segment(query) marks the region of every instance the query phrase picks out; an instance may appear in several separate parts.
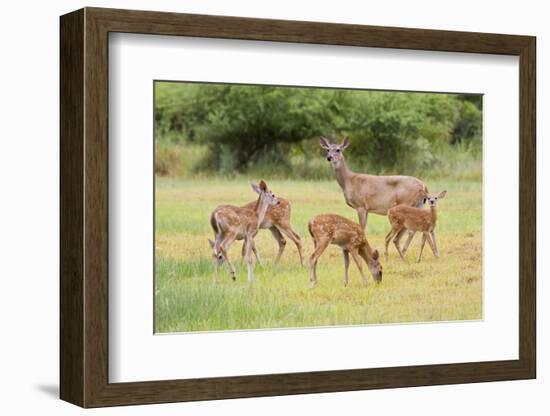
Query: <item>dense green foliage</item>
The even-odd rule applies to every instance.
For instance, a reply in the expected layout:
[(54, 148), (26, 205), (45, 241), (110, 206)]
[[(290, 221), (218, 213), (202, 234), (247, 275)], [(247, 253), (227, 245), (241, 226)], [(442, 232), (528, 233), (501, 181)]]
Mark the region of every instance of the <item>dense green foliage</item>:
[(180, 164), (192, 165), (193, 170), (223, 173), (248, 172), (260, 167), (264, 170), (291, 170), (298, 176), (315, 177), (316, 166), (310, 161), (319, 157), (318, 136), (336, 137), (349, 136), (352, 144), (347, 154), (351, 164), (376, 172), (391, 172), (411, 174), (425, 173), (431, 169), (443, 168), (449, 156), (461, 151), (463, 159), (479, 161), (481, 153), (481, 96), (450, 94), (415, 93), (243, 85), (177, 83), (156, 82), (155, 116), (157, 148), (157, 173), (175, 175), (182, 173)]

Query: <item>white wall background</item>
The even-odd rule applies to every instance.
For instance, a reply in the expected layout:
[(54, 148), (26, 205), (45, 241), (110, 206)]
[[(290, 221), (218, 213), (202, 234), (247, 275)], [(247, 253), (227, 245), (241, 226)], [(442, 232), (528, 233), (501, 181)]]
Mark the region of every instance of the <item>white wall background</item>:
[(544, 103), (550, 101), (550, 89), (545, 62), (550, 54), (550, 29), (545, 2), (529, 0), (519, 2), (463, 0), (459, 2), (424, 1), (360, 2), (351, 0), (298, 2), (294, 0), (262, 1), (169, 0), (79, 1), (59, 0), (44, 2), (4, 2), (0, 16), (1, 43), (0, 86), (0, 184), (2, 191), (0, 202), (0, 320), (2, 332), (0, 347), (0, 410), (5, 414), (24, 414), (36, 411), (45, 414), (78, 414), (83, 410), (58, 400), (58, 163), (59, 15), (84, 6), (96, 6), (287, 19), (536, 35), (538, 43), (538, 196), (538, 335), (538, 380), (327, 394), (146, 406), (87, 411), (88, 414), (173, 414), (184, 415), (223, 414), (256, 415), (314, 413), (318, 415), (379, 413), (416, 415), (521, 414), (546, 415), (549, 407), (550, 360), (546, 359), (548, 331), (544, 332), (546, 301), (550, 301), (550, 294), (543, 275), (549, 261), (543, 258), (543, 244), (550, 234), (550, 229), (542, 214), (549, 204), (547, 192), (543, 195), (543, 184), (549, 173), (542, 164), (550, 161), (550, 147), (544, 140)]

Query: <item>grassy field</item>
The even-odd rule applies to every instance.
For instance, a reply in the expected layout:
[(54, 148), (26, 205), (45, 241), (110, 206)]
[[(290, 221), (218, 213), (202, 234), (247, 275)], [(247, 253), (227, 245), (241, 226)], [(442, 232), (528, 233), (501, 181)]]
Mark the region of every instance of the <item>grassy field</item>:
[[(300, 266), (296, 248), (289, 239), (279, 267), (273, 265), (278, 246), (268, 230), (261, 230), (256, 239), (265, 267), (255, 266), (255, 280), (253, 284), (247, 283), (246, 264), (240, 262), (241, 242), (234, 242), (230, 255), (237, 268), (237, 282), (232, 282), (226, 266), (221, 270), (219, 283), (214, 283), (210, 249), (207, 239), (214, 237), (209, 224), (210, 211), (221, 203), (240, 205), (256, 198), (247, 179), (178, 179), (158, 177), (156, 187), (156, 241), (155, 320), (157, 332), (173, 332), (320, 326), (464, 320), (482, 319), (482, 227), (481, 183), (465, 181), (427, 181), (429, 189), (434, 192), (447, 189), (447, 197), (439, 203), (437, 234), (441, 258), (435, 259), (426, 243), (422, 264), (415, 263), (421, 237), (416, 236), (407, 255), (408, 263), (403, 263), (392, 245), (388, 262), (382, 259), (384, 271), (382, 284), (375, 284), (365, 268), (370, 283), (364, 288), (353, 261), (350, 266), (350, 285), (345, 289), (343, 285), (343, 263), (341, 249), (331, 245), (320, 258), (317, 271), (318, 283), (314, 289), (309, 289), (309, 270)], [(313, 245), (307, 229), (308, 220), (319, 213), (337, 213), (356, 221), (356, 212), (346, 205), (341, 191), (335, 181), (268, 181), (268, 185), (276, 194), (292, 201), (292, 226), (302, 237), (306, 259), (312, 253)], [(383, 253), (383, 240), (390, 227), (385, 216), (369, 215), (367, 238), (371, 246)]]

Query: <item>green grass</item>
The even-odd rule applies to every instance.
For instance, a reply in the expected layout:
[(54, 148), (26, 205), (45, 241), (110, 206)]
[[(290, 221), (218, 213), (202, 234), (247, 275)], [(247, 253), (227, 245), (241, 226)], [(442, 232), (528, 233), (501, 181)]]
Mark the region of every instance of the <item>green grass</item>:
[[(289, 239), (279, 267), (273, 265), (278, 246), (268, 230), (261, 230), (256, 239), (265, 267), (255, 266), (255, 280), (252, 285), (247, 282), (246, 263), (240, 263), (241, 242), (235, 242), (229, 254), (237, 268), (237, 281), (233, 283), (225, 266), (221, 270), (218, 282), (214, 283), (210, 249), (207, 239), (212, 237), (208, 215), (218, 204), (225, 203), (240, 205), (255, 198), (247, 177), (229, 179), (191, 179), (157, 178), (156, 199), (156, 241), (155, 322), (157, 332), (169, 332), (296, 327), (462, 320), (482, 319), (482, 286), (481, 181), (428, 181), (428, 188), (434, 192), (445, 189), (449, 192), (439, 205), (437, 235), (441, 258), (435, 259), (426, 244), (422, 264), (415, 263), (421, 237), (416, 236), (407, 255), (408, 263), (401, 262), (394, 247), (390, 247), (390, 261), (383, 261), (384, 273), (382, 284), (375, 284), (365, 268), (369, 281), (367, 288), (361, 285), (358, 271), (352, 261), (350, 268), (350, 285), (344, 289), (342, 256), (339, 247), (330, 246), (318, 261), (318, 286), (309, 290), (309, 271), (301, 265), (294, 245)], [(356, 221), (356, 213), (344, 203), (342, 192), (334, 180), (320, 181), (272, 180), (267, 183), (275, 193), (292, 201), (292, 226), (302, 237), (306, 259), (311, 254), (313, 246), (306, 224), (312, 216), (322, 213), (337, 213)], [(383, 252), (383, 239), (389, 228), (386, 216), (369, 215), (367, 238), (372, 246)]]

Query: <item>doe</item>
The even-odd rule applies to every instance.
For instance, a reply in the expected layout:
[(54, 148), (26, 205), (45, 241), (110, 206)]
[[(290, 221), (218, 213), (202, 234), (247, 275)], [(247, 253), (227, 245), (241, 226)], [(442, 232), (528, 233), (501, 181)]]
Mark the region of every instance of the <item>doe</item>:
[(437, 212), (436, 208), (437, 200), (445, 197), (447, 191), (443, 191), (436, 196), (429, 195), (425, 198), (429, 204), (429, 209), (418, 208), (405, 205), (398, 205), (389, 209), (388, 216), (391, 228), (385, 239), (385, 258), (388, 259), (388, 247), (392, 237), (395, 246), (401, 258), (405, 260), (404, 254), (399, 245), (399, 241), (402, 235), (406, 230), (413, 231), (419, 231), (423, 233), (420, 251), (417, 262), (420, 262), (424, 246), (427, 239), (435, 257), (439, 257), (439, 252), (435, 237), (435, 230), (437, 218)]
[(308, 226), (309, 232), (313, 239), (315, 248), (310, 260), (310, 287), (313, 288), (316, 282), (316, 268), (318, 260), (330, 243), (341, 247), (343, 255), (345, 268), (344, 279), (344, 286), (348, 286), (349, 255), (351, 255), (359, 270), (363, 285), (367, 285), (367, 280), (363, 272), (361, 258), (365, 260), (373, 277), (376, 282), (382, 281), (382, 267), (379, 261), (379, 254), (377, 250), (372, 250), (367, 241), (362, 226), (336, 214), (323, 214), (314, 217), (309, 221)]

